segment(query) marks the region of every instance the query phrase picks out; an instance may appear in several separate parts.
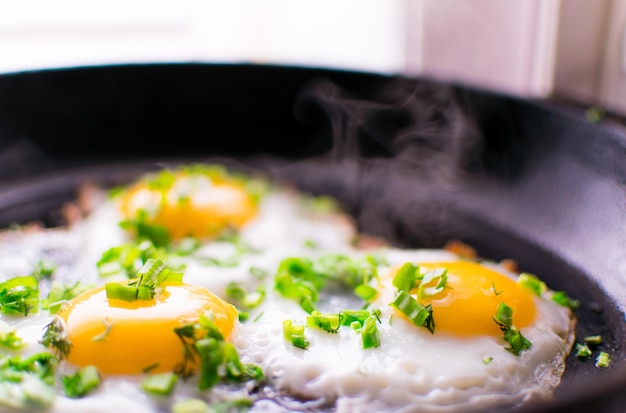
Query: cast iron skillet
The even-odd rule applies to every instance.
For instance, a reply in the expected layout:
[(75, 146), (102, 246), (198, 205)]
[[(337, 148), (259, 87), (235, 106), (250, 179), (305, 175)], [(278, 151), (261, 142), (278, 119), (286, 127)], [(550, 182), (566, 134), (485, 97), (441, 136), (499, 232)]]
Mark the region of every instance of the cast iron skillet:
[(322, 69), (274, 66), (193, 64), (183, 63), (86, 67), (0, 75), (0, 225), (40, 220), (49, 225), (59, 224), (59, 207), (74, 197), (76, 188), (87, 180), (107, 186), (127, 182), (143, 171), (187, 161), (219, 161), (246, 168), (260, 169), (272, 177), (313, 193), (335, 195), (355, 218), (362, 231), (381, 236), (398, 246), (438, 248), (452, 238), (471, 243), (484, 258), (514, 258), (522, 269), (540, 275), (553, 289), (562, 289), (579, 300), (577, 337), (600, 333), (605, 341), (600, 349), (609, 352), (614, 362), (608, 369), (595, 368), (593, 360), (581, 361), (571, 355), (554, 403), (525, 406), (524, 411), (612, 412), (626, 410), (626, 398), (620, 390), (626, 387), (624, 309), (626, 302), (626, 129), (613, 122), (588, 123), (581, 111), (549, 101), (529, 101), (462, 86), (426, 79)]

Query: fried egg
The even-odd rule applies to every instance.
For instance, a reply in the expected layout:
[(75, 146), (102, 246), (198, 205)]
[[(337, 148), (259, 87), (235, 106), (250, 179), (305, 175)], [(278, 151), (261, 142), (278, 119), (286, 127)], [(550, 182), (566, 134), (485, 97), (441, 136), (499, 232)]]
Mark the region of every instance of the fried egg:
[[(398, 249), (384, 246), (364, 252), (353, 244), (358, 232), (352, 220), (327, 198), (318, 198), (212, 166), (190, 165), (145, 175), (106, 198), (84, 219), (68, 227), (28, 232), (10, 229), (0, 236), (0, 281), (33, 273), (42, 259), (57, 264), (52, 276), (39, 278), (40, 296), (45, 297), (57, 282), (69, 287), (79, 281), (86, 289), (61, 306), (57, 315), (42, 309), (24, 316), (0, 316), (25, 343), (20, 349), (2, 350), (2, 355), (27, 357), (55, 349), (42, 344), (42, 334), (53, 322), (58, 323), (71, 346), (66, 358), (59, 363), (56, 379), (94, 365), (102, 377), (101, 385), (82, 398), (67, 397), (59, 385), (50, 412), (168, 411), (178, 402), (196, 398), (211, 403), (231, 403), (243, 398), (253, 402), (252, 411), (288, 412), (296, 409), (340, 412), (411, 411), (470, 411), (513, 406), (538, 398), (549, 398), (559, 382), (574, 338), (572, 311), (551, 301), (549, 289), (537, 296), (516, 281), (519, 276), (494, 262), (464, 259), (450, 251)], [(307, 349), (297, 347), (285, 337), (284, 321), (304, 324), (311, 315), (298, 300), (287, 298), (277, 287), (276, 276), (284, 261), (296, 257), (315, 262), (329, 256), (369, 263), (373, 275), (364, 281), (375, 294), (366, 299), (354, 295), (351, 287), (333, 285), (320, 292), (314, 303), (321, 312), (337, 314), (348, 309), (376, 311), (377, 346), (365, 349), (359, 327), (341, 326), (333, 333), (308, 326), (304, 329)], [(175, 329), (198, 323), (203, 316), (211, 319), (225, 343), (233, 344), (242, 364), (259, 366), (265, 376), (262, 382), (227, 383), (200, 390), (198, 372), (203, 368), (197, 358), (187, 366), (196, 373), (179, 381), (170, 396), (153, 396), (140, 387), (145, 374), (179, 371), (188, 351)], [(423, 283), (430, 293), (422, 294), (418, 285), (406, 292), (433, 311), (434, 331), (414, 323), (410, 315), (391, 305), (397, 298), (396, 274), (407, 262), (424, 272), (446, 270), (446, 286), (438, 289), (437, 280)], [(154, 298), (130, 301), (108, 297), (106, 284), (137, 285), (136, 273), (148, 253), (184, 273), (184, 280), (162, 284)], [(502, 325), (494, 321), (501, 302), (512, 310), (512, 325), (533, 345), (516, 355), (506, 349), (512, 345), (504, 339)], [(103, 264), (103, 257), (123, 246), (131, 249)], [(0, 385), (0, 406), (6, 402), (2, 394), (18, 388)], [(346, 271), (332, 265), (324, 271)], [(148, 250), (137, 247), (148, 239)], [(374, 253), (381, 259), (367, 261)], [(193, 248), (183, 247), (191, 239)]]
[[(380, 310), (378, 327), (380, 347), (364, 349), (359, 334), (347, 326), (341, 326), (335, 334), (313, 328), (306, 328), (307, 349), (298, 348), (282, 338), (282, 321), (287, 318), (304, 323), (308, 314), (296, 303), (279, 296), (267, 301), (257, 321), (243, 326), (235, 342), (244, 358), (260, 364), (276, 389), (280, 392), (324, 405), (335, 405), (338, 412), (411, 411), (481, 411), (498, 407), (509, 408), (530, 400), (550, 398), (565, 368), (565, 358), (572, 347), (574, 322), (570, 310), (550, 300), (548, 292), (538, 297), (516, 282), (515, 275), (492, 263), (469, 262), (447, 252), (432, 250), (400, 251), (388, 250), (388, 260), (395, 264), (382, 273), (376, 287), (379, 293), (370, 305)], [(405, 315), (392, 306), (397, 290), (391, 283), (401, 263), (398, 258), (414, 263), (424, 269), (447, 268), (447, 282), (445, 290), (422, 301), (423, 305), (431, 304), (435, 327), (433, 333), (412, 323)], [(517, 355), (505, 349), (510, 345), (503, 339), (503, 331), (493, 319), (501, 302), (508, 304), (513, 310), (513, 323), (532, 344), (531, 348)]]

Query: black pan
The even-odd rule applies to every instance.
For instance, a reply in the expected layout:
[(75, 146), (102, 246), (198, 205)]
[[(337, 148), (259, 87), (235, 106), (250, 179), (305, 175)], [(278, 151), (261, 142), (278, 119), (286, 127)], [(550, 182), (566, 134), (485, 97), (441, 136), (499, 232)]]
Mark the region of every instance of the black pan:
[(474, 245), (481, 256), (492, 259), (511, 258), (524, 270), (538, 274), (553, 289), (562, 289), (582, 302), (578, 315), (577, 337), (601, 333), (605, 340), (601, 349), (610, 353), (614, 363), (607, 369), (596, 368), (591, 360), (583, 362), (571, 354), (555, 402), (526, 407), (525, 411), (613, 412), (626, 410), (625, 324), (626, 282), (626, 129), (612, 121), (589, 122), (579, 108), (548, 100), (530, 101), (467, 87), (425, 79), (324, 69), (255, 65), (153, 64), (58, 69), (0, 75), (0, 225), (39, 220), (50, 226), (61, 223), (58, 211), (63, 203), (72, 199), (79, 184), (89, 181), (105, 185), (123, 184), (146, 170), (187, 161), (220, 161), (263, 170), (279, 181), (292, 183), (310, 193), (335, 195), (356, 219), (361, 230), (384, 238), (397, 246), (438, 248), (452, 238)]

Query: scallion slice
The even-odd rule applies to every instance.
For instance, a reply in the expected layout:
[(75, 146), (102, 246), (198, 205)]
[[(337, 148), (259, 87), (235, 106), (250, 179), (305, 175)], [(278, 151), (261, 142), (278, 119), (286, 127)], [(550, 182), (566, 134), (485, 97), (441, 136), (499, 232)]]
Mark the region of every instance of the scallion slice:
[(419, 327), (426, 327), (434, 335), (435, 325), (433, 316), (432, 305), (423, 306), (405, 290), (399, 290), (394, 301), (390, 305), (398, 310), (403, 314), (414, 324)]
[(100, 385), (101, 379), (99, 373), (95, 366), (87, 366), (75, 372), (75, 374), (62, 377), (62, 382), (66, 395), (71, 398), (78, 398), (86, 395)]
[(419, 279), (420, 276), (419, 267), (410, 262), (407, 262), (401, 266), (396, 273), (392, 282), (393, 286), (402, 291), (410, 291), (416, 287), (416, 283)]
[(601, 368), (606, 368), (610, 367), (611, 359), (608, 353), (604, 352), (600, 352), (597, 356), (596, 359), (595, 366)]
[(327, 332), (333, 333), (337, 333), (338, 329), (340, 325), (339, 314), (322, 314), (318, 311), (313, 311), (309, 317), (308, 315), (306, 319), (307, 323), (307, 326), (320, 329)]
[(548, 290), (546, 284), (533, 274), (527, 273), (521, 273), (516, 282), (529, 290), (536, 295), (539, 296)]
[(169, 395), (174, 389), (178, 379), (178, 377), (175, 373), (171, 372), (167, 372), (163, 373), (149, 374), (145, 376), (141, 383), (141, 386), (143, 390), (149, 393), (160, 395)]
[(297, 323), (295, 323), (291, 320), (283, 320), (283, 334), (285, 339), (295, 346), (302, 349), (307, 349), (310, 343), (306, 338), (304, 334), (305, 326)]

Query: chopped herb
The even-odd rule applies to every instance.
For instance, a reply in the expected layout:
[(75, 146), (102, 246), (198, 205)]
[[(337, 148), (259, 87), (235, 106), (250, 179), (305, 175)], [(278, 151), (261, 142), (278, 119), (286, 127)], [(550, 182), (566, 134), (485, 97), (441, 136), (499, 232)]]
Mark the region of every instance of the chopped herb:
[(533, 345), (526, 337), (525, 338), (519, 330), (514, 327), (512, 320), (513, 309), (504, 303), (500, 303), (496, 313), (493, 319), (500, 328), (503, 333), (503, 337), (506, 342), (509, 343), (509, 347), (505, 347), (506, 350), (518, 356), (522, 351), (527, 350)]
[(264, 312), (262, 312), (258, 314), (253, 321), (253, 322), (257, 322), (264, 314)]
[(176, 368), (176, 372), (184, 378), (189, 377), (195, 373), (191, 365), (195, 360), (199, 360), (199, 380), (198, 387), (201, 391), (208, 389), (220, 382), (241, 382), (251, 380), (260, 380), (264, 377), (262, 370), (256, 365), (242, 363), (233, 344), (225, 341), (222, 334), (212, 320), (212, 314), (208, 313), (201, 316), (197, 323), (184, 325), (174, 330), (181, 340), (183, 347), (184, 361)]
[(589, 345), (596, 346), (601, 344), (603, 340), (601, 335), (596, 335), (592, 336), (588, 336), (584, 338), (584, 340), (585, 344)]
[(367, 296), (371, 295), (372, 291), (368, 285), (371, 279), (378, 278), (376, 259), (369, 255), (358, 259), (338, 254), (326, 254), (313, 260), (306, 258), (292, 257), (285, 259), (280, 263), (274, 279), (275, 283), (275, 288), (282, 296), (298, 302), (303, 309), (309, 313), (316, 309), (315, 304), (318, 300), (320, 293), (328, 281), (339, 285), (353, 289), (357, 294)]
[(423, 306), (405, 290), (399, 290), (394, 301), (390, 305), (398, 310), (403, 314), (414, 324), (419, 327), (425, 327), (434, 335), (435, 325), (433, 316), (432, 305)]
[(546, 284), (533, 274), (527, 273), (521, 273), (517, 279), (517, 283), (528, 289), (536, 295), (539, 296), (548, 290)]
[(156, 362), (147, 366), (142, 369), (142, 372), (146, 374), (150, 372), (158, 367), (159, 367), (160, 363)]
[(142, 240), (148, 240), (158, 247), (167, 246), (170, 241), (169, 231), (166, 227), (150, 223), (149, 213), (141, 209), (137, 211), (135, 218), (121, 221), (119, 225), (123, 230), (133, 231), (137, 239)]
[(420, 284), (418, 288), (417, 298), (420, 299), (431, 297), (441, 292), (445, 289), (447, 280), (447, 269), (443, 268), (437, 268), (427, 272), (422, 275)]
[(148, 259), (137, 274), (138, 279), (134, 279), (124, 283), (120, 283), (110, 282), (105, 284), (106, 295), (108, 299), (116, 299), (126, 301), (151, 300), (161, 291), (163, 283), (178, 283), (182, 282), (182, 273), (175, 272), (167, 268), (166, 264), (161, 259)]
[(604, 119), (605, 115), (604, 109), (602, 107), (594, 106), (593, 106), (588, 108), (585, 112), (585, 116), (588, 121), (592, 123), (597, 123)]
[(39, 309), (39, 291), (38, 280), (33, 276), (25, 276), (12, 278), (4, 282), (0, 283), (0, 311), (5, 314), (14, 315), (22, 315), (26, 316), (30, 313), (36, 313)]
[(380, 346), (380, 334), (377, 328), (376, 322), (380, 323), (380, 321), (376, 315), (370, 315), (365, 321), (361, 330), (362, 345), (364, 349), (376, 348)]
[(107, 317), (103, 318), (103, 323), (105, 327), (105, 329), (102, 333), (92, 337), (92, 341), (96, 341), (101, 342), (105, 341), (108, 336), (110, 333), (113, 326), (113, 323), (109, 321)]
[(483, 361), (483, 363), (487, 365), (488, 364), (489, 364), (493, 361), (493, 357), (489, 356), (485, 356), (487, 357), (484, 357), (482, 361)]
[(492, 281), (492, 285), (490, 289), (490, 291), (494, 293), (494, 295), (498, 296), (499, 295), (504, 291), (502, 290), (497, 290), (495, 284), (496, 283)]
[(410, 262), (406, 262), (408, 263), (403, 264), (400, 268), (396, 273), (392, 282), (393, 286), (400, 290), (409, 292), (417, 286), (417, 282), (421, 280), (421, 275), (419, 271), (419, 267)]
[(249, 273), (258, 279), (261, 280), (265, 279), (269, 274), (270, 273), (266, 270), (257, 266), (251, 266), (248, 271)]
[(71, 375), (62, 376), (62, 382), (66, 395), (71, 398), (79, 398), (84, 396), (99, 386), (101, 381), (100, 375), (95, 366), (87, 366), (78, 370), (75, 374)]
[(255, 308), (262, 302), (265, 297), (265, 288), (263, 285), (259, 285), (255, 291), (249, 292), (245, 290), (243, 283), (237, 282), (229, 282), (226, 287), (226, 294), (232, 304), (236, 306), (247, 310)]
[(577, 309), (580, 305), (580, 301), (575, 299), (570, 298), (565, 291), (557, 291), (552, 294), (551, 299), (555, 302), (560, 305), (572, 309)]
[(576, 353), (575, 353), (577, 358), (581, 359), (585, 359), (589, 358), (592, 354), (592, 352), (590, 348), (585, 344), (576, 343), (575, 346)]
[(318, 311), (313, 311), (310, 316), (306, 317), (307, 326), (323, 330), (324, 331), (332, 333), (337, 333), (340, 325), (339, 316), (338, 314), (322, 314)]
[(165, 372), (167, 373), (150, 374), (146, 375), (142, 381), (141, 386), (143, 390), (149, 393), (160, 395), (169, 395), (174, 389), (178, 379), (178, 377), (175, 373), (171, 372)]
[(304, 258), (287, 258), (280, 263), (274, 280), (276, 290), (284, 297), (298, 301), (303, 309), (309, 313), (315, 310), (314, 302), (318, 301), (319, 291), (323, 284), (322, 280), (313, 270), (311, 261)]
[(379, 291), (375, 288), (369, 285), (363, 284), (361, 284), (356, 287), (354, 291), (356, 295), (363, 299), (365, 301), (369, 301), (373, 299), (377, 296), (378, 292)]
[(285, 339), (295, 346), (302, 349), (307, 349), (310, 343), (306, 338), (304, 334), (305, 329), (304, 325), (298, 324), (290, 320), (283, 320), (283, 334)]
[(7, 323), (0, 320), (0, 345), (7, 348), (14, 350), (21, 349), (24, 345), (22, 340), (16, 333), (16, 329), (12, 327)]
[(252, 407), (253, 401), (244, 397), (243, 399), (232, 400), (216, 403), (207, 404), (205, 401), (198, 399), (188, 399), (175, 403), (172, 407), (172, 413), (227, 413), (246, 412)]
[(361, 329), (365, 321), (372, 313), (367, 310), (342, 310), (339, 314), (339, 321), (341, 325)]
[(25, 359), (19, 356), (15, 357), (0, 357), (0, 405), (8, 407), (27, 410), (50, 407), (53, 403), (56, 396), (54, 388), (54, 377), (57, 360), (52, 354), (45, 352), (36, 354)]
[(69, 337), (65, 329), (65, 323), (59, 316), (55, 316), (53, 320), (45, 327), (45, 331), (42, 340), (39, 342), (47, 348), (52, 348), (58, 358), (61, 360), (65, 359), (69, 353), (72, 345), (69, 339)]
[(36, 265), (31, 274), (34, 277), (38, 280), (45, 279), (50, 279), (56, 270), (56, 264), (53, 262), (41, 259)]
[(595, 366), (601, 368), (608, 368), (611, 362), (611, 359), (608, 353), (604, 352), (600, 352), (597, 356), (596, 359)]
[(172, 407), (172, 413), (214, 413), (214, 411), (205, 401), (198, 399), (187, 399), (182, 401), (176, 402)]
[(54, 281), (51, 286), (48, 295), (41, 303), (42, 308), (48, 310), (52, 314), (58, 313), (63, 305), (80, 294), (92, 288), (92, 286), (84, 284), (78, 281), (72, 286), (67, 286), (59, 282)]
[(304, 246), (311, 249), (317, 249), (319, 248), (319, 244), (314, 240), (310, 239), (308, 239), (304, 241)]
[(134, 278), (139, 270), (141, 269), (148, 259), (158, 259), (165, 260), (167, 256), (167, 252), (164, 248), (155, 246), (150, 240), (143, 240), (137, 243), (129, 243), (111, 248), (104, 252), (97, 263), (98, 272), (101, 277), (125, 279)]
[(501, 328), (508, 329), (512, 328), (512, 316), (513, 312), (512, 308), (507, 305), (501, 302), (495, 315), (494, 320)]

